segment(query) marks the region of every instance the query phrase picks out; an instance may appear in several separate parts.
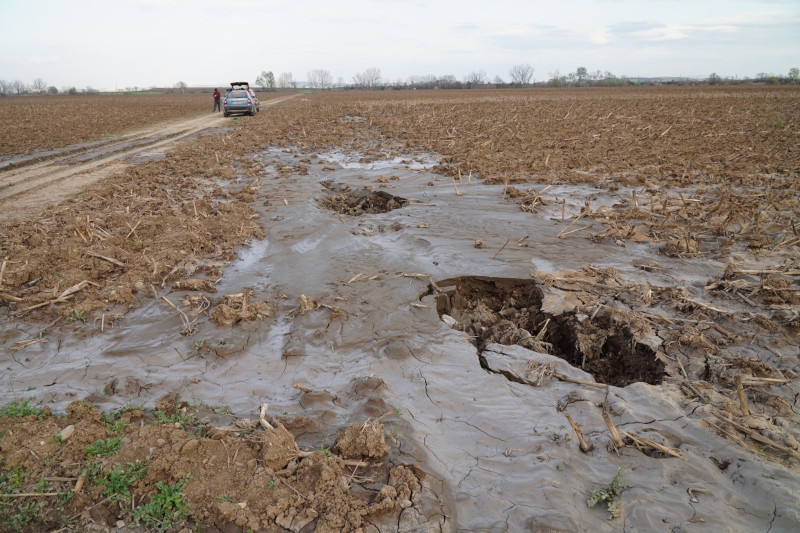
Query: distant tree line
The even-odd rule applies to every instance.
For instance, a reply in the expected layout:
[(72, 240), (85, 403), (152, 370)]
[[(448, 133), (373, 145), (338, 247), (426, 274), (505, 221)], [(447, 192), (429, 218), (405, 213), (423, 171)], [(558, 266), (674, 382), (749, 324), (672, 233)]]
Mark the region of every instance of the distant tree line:
[[(590, 71), (585, 67), (579, 67), (573, 72), (562, 74), (557, 70), (549, 73), (547, 78), (539, 82), (534, 78), (535, 70), (530, 64), (524, 63), (513, 66), (509, 71), (509, 82), (497, 75), (491, 81), (483, 69), (469, 73), (460, 80), (453, 75), (413, 75), (404, 80), (389, 81), (383, 78), (379, 67), (370, 67), (354, 75), (349, 84), (339, 77), (335, 82), (329, 70), (315, 69), (307, 73), (307, 83), (295, 81), (291, 72), (283, 72), (276, 78), (272, 71), (263, 71), (257, 76), (255, 85), (265, 91), (288, 90), (304, 87), (323, 90), (334, 88), (348, 90), (456, 89), (542, 87), (610, 87), (634, 85), (703, 85), (767, 84), (772, 85), (800, 83), (800, 68), (794, 67), (785, 75), (763, 72), (757, 73), (753, 78), (723, 77), (714, 72), (704, 79), (677, 77), (650, 78), (618, 76), (609, 71)], [(30, 85), (18, 80), (0, 80), (0, 97), (29, 95), (94, 94), (100, 92), (90, 86), (83, 88), (49, 86), (42, 78), (36, 78)], [(206, 90), (205, 88), (189, 88), (185, 82), (180, 81), (169, 89), (126, 87), (125, 93), (166, 91), (194, 92)]]
[[(788, 74), (780, 76), (766, 73), (759, 73), (753, 78), (723, 78), (713, 72), (707, 79), (680, 77), (665, 77), (655, 78), (619, 76), (609, 71), (591, 71), (585, 67), (579, 67), (574, 71), (563, 75), (559, 70), (549, 73), (546, 79), (538, 81), (534, 78), (535, 70), (529, 63), (515, 65), (509, 70), (509, 81), (503, 80), (499, 75), (490, 80), (485, 71), (481, 70), (468, 73), (460, 80), (453, 75), (413, 75), (404, 80), (399, 79), (394, 81), (382, 79), (379, 67), (371, 67), (354, 75), (350, 83), (344, 82), (340, 77), (335, 84), (330, 71), (319, 69), (309, 72), (306, 87), (315, 89), (372, 90), (437, 89), (495, 89), (529, 87), (610, 87), (644, 85), (705, 85), (761, 83), (772, 84), (800, 84), (800, 71), (796, 68), (789, 69)], [(302, 82), (296, 84), (303, 86)]]

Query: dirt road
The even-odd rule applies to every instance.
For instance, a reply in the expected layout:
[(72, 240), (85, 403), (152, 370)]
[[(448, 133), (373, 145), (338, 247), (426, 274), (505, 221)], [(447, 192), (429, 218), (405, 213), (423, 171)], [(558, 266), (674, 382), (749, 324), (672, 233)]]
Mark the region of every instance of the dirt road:
[[(43, 199), (51, 203), (56, 203), (77, 194), (86, 186), (119, 171), (126, 166), (138, 160), (160, 158), (178, 142), (216, 128), (225, 127), (232, 124), (232, 119), (223, 118), (220, 114), (211, 114), (157, 125), (136, 132), (56, 149), (36, 152), (28, 155), (15, 157), (0, 162), (0, 220), (22, 215), (34, 209), (41, 208)], [(261, 102), (262, 107), (274, 105), (290, 97)]]

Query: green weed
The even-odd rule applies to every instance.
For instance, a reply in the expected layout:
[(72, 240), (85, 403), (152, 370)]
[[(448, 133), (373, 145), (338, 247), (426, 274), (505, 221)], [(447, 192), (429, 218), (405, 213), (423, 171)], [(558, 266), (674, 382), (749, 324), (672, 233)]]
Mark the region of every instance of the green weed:
[(44, 418), (45, 416), (43, 412), (37, 407), (30, 405), (31, 399), (27, 399), (22, 401), (14, 401), (2, 409), (0, 409), (0, 417), (24, 417), (32, 415), (35, 415), (39, 418)]
[[(43, 503), (42, 501), (35, 501), (1, 498), (0, 496), (0, 525), (9, 525), (12, 531), (20, 532), (29, 530), (32, 523), (39, 517)], [(0, 494), (13, 494), (23, 486), (26, 477), (24, 469), (20, 466), (18, 466), (9, 472), (0, 475)]]
[(119, 432), (130, 424), (130, 422), (121, 420), (121, 417), (128, 412), (143, 409), (144, 404), (131, 404), (118, 410), (114, 410), (102, 415), (105, 423), (108, 430), (114, 433)]
[(617, 518), (621, 513), (621, 508), (615, 498), (625, 490), (621, 485), (623, 468), (620, 468), (617, 472), (608, 486), (604, 488), (594, 490), (590, 494), (587, 504), (590, 508), (600, 503), (606, 502), (608, 512), (610, 513), (609, 519)]
[(199, 407), (207, 409), (217, 414), (222, 415), (231, 414), (229, 407), (221, 405), (215, 404), (210, 404), (199, 400), (198, 405)]
[(107, 423), (106, 426), (109, 431), (113, 433), (116, 433), (122, 430), (131, 423), (128, 421), (122, 420), (118, 420), (111, 423)]
[(9, 472), (0, 475), (0, 493), (5, 494), (11, 494), (18, 490), (23, 484), (25, 480), (25, 473), (22, 466), (18, 466)]
[(100, 496), (109, 497), (109, 504), (121, 502), (128, 502), (131, 498), (130, 490), (135, 482), (143, 478), (147, 472), (146, 465), (142, 460), (138, 460), (132, 463), (128, 463), (124, 468), (118, 463), (110, 472), (106, 472), (100, 479), (95, 479), (96, 483), (104, 485), (105, 488)]
[(88, 457), (99, 456), (97, 455), (108, 457), (115, 454), (118, 450), (121, 442), (121, 438), (111, 438), (106, 440), (99, 439), (94, 443), (83, 448), (83, 452)]
[(67, 317), (66, 321), (67, 323), (71, 323), (75, 322), (79, 320), (85, 323), (85, 311), (80, 311), (74, 308), (73, 309), (73, 313), (71, 316)]
[(40, 501), (25, 501), (13, 506), (8, 516), (0, 509), (0, 522), (7, 522), (13, 531), (18, 532), (31, 531), (30, 527), (36, 520), (40, 516), (42, 507), (44, 502)]
[(145, 525), (153, 530), (161, 532), (166, 531), (181, 521), (185, 520), (190, 509), (188, 503), (183, 500), (182, 488), (189, 479), (189, 474), (172, 487), (161, 481), (156, 484), (158, 492), (153, 496), (148, 504), (138, 507), (134, 512), (134, 519), (142, 521)]
[(172, 424), (177, 423), (184, 427), (193, 425), (196, 421), (197, 416), (193, 413), (189, 413), (178, 411), (173, 414), (169, 415), (164, 411), (155, 411), (154, 414), (159, 424), (164, 424), (168, 423)]

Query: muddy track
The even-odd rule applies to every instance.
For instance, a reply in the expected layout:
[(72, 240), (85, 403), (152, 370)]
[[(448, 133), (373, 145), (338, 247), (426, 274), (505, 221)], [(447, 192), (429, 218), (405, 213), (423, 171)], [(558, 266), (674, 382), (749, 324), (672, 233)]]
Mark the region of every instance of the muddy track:
[[(0, 162), (0, 219), (20, 214), (34, 207), (41, 207), (42, 198), (47, 198), (48, 202), (56, 202), (77, 193), (81, 188), (123, 168), (134, 157), (159, 157), (175, 143), (210, 129), (229, 125), (230, 121), (217, 114), (212, 114), (158, 125), (129, 134), (93, 142), (79, 144)], [(281, 98), (262, 102), (262, 107), (270, 106), (287, 99)]]

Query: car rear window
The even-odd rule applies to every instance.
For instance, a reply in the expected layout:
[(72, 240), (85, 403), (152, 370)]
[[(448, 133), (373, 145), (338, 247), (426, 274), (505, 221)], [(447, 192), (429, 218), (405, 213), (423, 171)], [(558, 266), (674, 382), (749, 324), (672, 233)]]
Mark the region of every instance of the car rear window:
[(247, 92), (242, 90), (236, 90), (229, 92), (228, 96), (234, 98), (244, 98), (248, 96)]

